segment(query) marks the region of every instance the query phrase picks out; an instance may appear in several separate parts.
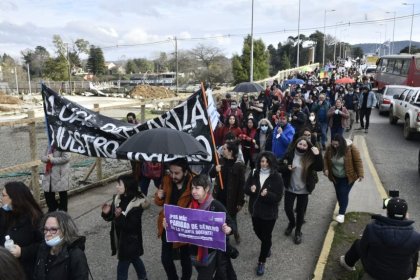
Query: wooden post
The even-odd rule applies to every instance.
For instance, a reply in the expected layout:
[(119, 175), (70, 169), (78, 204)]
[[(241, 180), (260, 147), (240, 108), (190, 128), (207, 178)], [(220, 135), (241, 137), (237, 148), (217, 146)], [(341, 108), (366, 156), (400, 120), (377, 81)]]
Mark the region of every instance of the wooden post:
[[(29, 124), (29, 133), (30, 145), (31, 161), (36, 161), (38, 156), (37, 152), (36, 129), (35, 115), (35, 111), (31, 111), (29, 112), (28, 113), (28, 118), (33, 120), (34, 121)], [(40, 200), (40, 188), (39, 179), (38, 166), (35, 166), (31, 167), (31, 183), (34, 197), (37, 202), (41, 201)]]
[[(99, 156), (96, 160), (96, 170), (98, 182), (100, 180), (102, 180), (102, 158), (99, 158)], [(94, 109), (98, 109), (97, 112), (99, 112), (99, 104), (94, 104)]]
[(145, 104), (142, 104), (141, 107), (141, 113), (140, 122), (143, 123), (147, 120), (144, 119), (146, 119), (146, 115), (145, 117), (146, 112), (146, 108)]

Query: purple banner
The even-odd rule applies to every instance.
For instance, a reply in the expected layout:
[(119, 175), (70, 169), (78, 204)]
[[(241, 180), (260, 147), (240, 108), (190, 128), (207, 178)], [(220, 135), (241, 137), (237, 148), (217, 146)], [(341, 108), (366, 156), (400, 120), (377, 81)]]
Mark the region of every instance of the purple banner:
[(214, 212), (196, 209), (184, 208), (172, 205), (166, 205), (165, 203), (164, 208), (165, 218), (168, 225), (166, 229), (166, 237), (168, 242), (180, 242), (194, 244), (194, 245), (226, 251), (226, 235), (222, 230), (222, 226), (225, 222), (226, 216), (226, 212)]

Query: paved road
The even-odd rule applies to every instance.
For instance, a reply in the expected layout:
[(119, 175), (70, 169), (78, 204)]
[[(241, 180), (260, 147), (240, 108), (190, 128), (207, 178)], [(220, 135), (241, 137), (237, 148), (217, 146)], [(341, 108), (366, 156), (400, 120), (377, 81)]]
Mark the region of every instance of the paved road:
[[(322, 244), (326, 231), (331, 220), (333, 210), (335, 203), (335, 195), (331, 184), (325, 181), (324, 176), (320, 176), (320, 182), (310, 199), (306, 218), (307, 222), (303, 228), (303, 243), (299, 246), (294, 244), (291, 238), (284, 236), (283, 232), (287, 225), (286, 218), (283, 209), (283, 203), (280, 207), (280, 216), (276, 224), (273, 235), (273, 253), (267, 264), (265, 279), (294, 279), (299, 280), (312, 279), (312, 275)], [(109, 185), (85, 193), (70, 199), (70, 214), (75, 217), (82, 234), (87, 235), (87, 245), (86, 251), (91, 270), (95, 279), (115, 279), (117, 259), (110, 256), (109, 233), (110, 226), (100, 218), (100, 205), (105, 201), (110, 199), (114, 191), (113, 185)], [(239, 279), (256, 279), (254, 269), (256, 265), (259, 249), (259, 244), (253, 232), (249, 214), (244, 210), (238, 215), (239, 226), (243, 241), (238, 247), (241, 256), (233, 263)], [(160, 261), (160, 251), (161, 241), (156, 239), (156, 219), (159, 208), (154, 205), (143, 214), (143, 229), (145, 252), (143, 258), (150, 280), (166, 279)], [(130, 267), (130, 279), (135, 279), (133, 269)]]
[(420, 137), (410, 141), (404, 139), (403, 134), (403, 125), (401, 121), (396, 125), (390, 125), (387, 116), (380, 116), (376, 110), (374, 110), (371, 117), (372, 126), (369, 129), (369, 133), (366, 137), (366, 141), (368, 146), (370, 155), (382, 182), (386, 190), (395, 189), (400, 189), (400, 196), (406, 199), (408, 203), (410, 216), (412, 219), (417, 220), (417, 229), (420, 229), (420, 203), (420, 177), (417, 170), (418, 162), (418, 151), (420, 147)]
[[(293, 243), (292, 239), (284, 236), (283, 232), (287, 224), (286, 218), (283, 210), (283, 202), (280, 206), (280, 216), (276, 224), (273, 235), (273, 255), (267, 262), (266, 274), (263, 279), (298, 280), (312, 279), (312, 275), (328, 226), (331, 221), (333, 211), (336, 201), (333, 187), (322, 175), (320, 181), (310, 199), (306, 218), (307, 222), (303, 228), (303, 243), (298, 246)], [(409, 211), (412, 217), (417, 220), (420, 216), (420, 206), (416, 204), (420, 197), (420, 180), (416, 169), (417, 159), (416, 154), (420, 146), (418, 140), (412, 142), (404, 140), (402, 136), (402, 125), (392, 126), (388, 124), (387, 118), (378, 115), (375, 109), (372, 115), (372, 124), (369, 130), (369, 134), (365, 135), (370, 154), (385, 188), (390, 189), (399, 188), (402, 196), (406, 197), (410, 206)], [(95, 279), (115, 279), (117, 259), (110, 256), (109, 233), (110, 226), (100, 218), (100, 205), (105, 201), (110, 199), (114, 191), (113, 185), (108, 185), (71, 198), (70, 203), (70, 214), (75, 217), (82, 233), (87, 236), (87, 254), (91, 270)], [(256, 279), (254, 271), (257, 260), (259, 248), (259, 243), (253, 232), (249, 215), (245, 209), (238, 215), (239, 227), (243, 241), (238, 247), (241, 256), (233, 263), (239, 279)], [(165, 279), (165, 275), (160, 260), (160, 250), (161, 242), (156, 239), (156, 219), (159, 208), (154, 205), (143, 214), (143, 229), (145, 252), (143, 258), (150, 280)], [(135, 279), (133, 269), (130, 267), (130, 279)], [(152, 187), (150, 193), (156, 190)]]

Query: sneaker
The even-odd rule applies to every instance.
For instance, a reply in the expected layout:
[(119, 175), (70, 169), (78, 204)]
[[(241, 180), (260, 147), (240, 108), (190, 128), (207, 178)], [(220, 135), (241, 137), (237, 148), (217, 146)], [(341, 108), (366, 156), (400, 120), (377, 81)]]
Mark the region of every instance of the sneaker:
[(349, 271), (354, 271), (357, 269), (354, 267), (350, 267), (345, 261), (345, 256), (343, 255), (341, 256), (340, 257), (340, 265), (344, 268)]
[(265, 267), (264, 266), (265, 264), (261, 262), (259, 262), (256, 270), (256, 274), (257, 276), (261, 276), (263, 275), (265, 271)]
[(365, 129), (364, 133), (368, 133), (368, 129)]
[(359, 127), (359, 128), (354, 129), (356, 130), (363, 130), (365, 128), (363, 127)]
[(339, 223), (344, 223), (345, 217), (345, 215), (342, 215), (340, 214), (336, 216), (335, 220)]

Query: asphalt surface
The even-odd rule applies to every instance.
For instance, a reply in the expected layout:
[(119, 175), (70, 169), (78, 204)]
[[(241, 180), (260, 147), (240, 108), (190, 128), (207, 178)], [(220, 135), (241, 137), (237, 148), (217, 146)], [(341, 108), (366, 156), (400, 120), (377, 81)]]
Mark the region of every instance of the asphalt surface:
[[(336, 200), (333, 186), (326, 178), (319, 173), (320, 180), (310, 198), (305, 223), (302, 230), (303, 234), (303, 244), (295, 245), (291, 237), (284, 236), (283, 232), (287, 225), (287, 219), (284, 213), (282, 201), (279, 207), (279, 216), (273, 232), (273, 240), (272, 257), (267, 260), (266, 272), (263, 279), (298, 280), (311, 279), (329, 225), (332, 220)], [(410, 217), (416, 221), (420, 216), (420, 206), (416, 203), (420, 197), (420, 178), (417, 172), (417, 159), (420, 140), (408, 141), (402, 137), (402, 123), (392, 127), (388, 122), (387, 117), (381, 116), (374, 110), (371, 117), (371, 124), (368, 135), (361, 132), (353, 132), (357, 135), (364, 135), (370, 155), (385, 189), (399, 189), (401, 197), (408, 199)], [(103, 202), (110, 200), (114, 191), (114, 184), (110, 184), (103, 187), (95, 189), (71, 198), (69, 212), (75, 219), (82, 234), (87, 236), (86, 254), (94, 279), (116, 279), (117, 258), (111, 255), (109, 236), (110, 225), (100, 218), (100, 207)], [(239, 258), (233, 261), (234, 267), (239, 279), (257, 279), (255, 272), (260, 244), (252, 229), (251, 219), (246, 207), (238, 214), (238, 224), (242, 239), (241, 243), (237, 247), (240, 252)], [(151, 208), (145, 211), (143, 217), (143, 238), (145, 253), (142, 258), (145, 264), (149, 279), (167, 279), (160, 261), (160, 251), (161, 241), (156, 238), (156, 219), (160, 208), (152, 204)], [(136, 279), (134, 270), (131, 266), (129, 279)], [(151, 185), (148, 196), (151, 198), (156, 189)], [(193, 279), (197, 276), (194, 271)]]
[[(279, 217), (273, 232), (273, 239), (272, 256), (267, 261), (264, 279), (297, 279), (302, 280), (311, 278), (321, 249), (325, 234), (331, 221), (333, 211), (336, 201), (332, 185), (328, 182), (324, 176), (320, 176), (320, 181), (310, 198), (305, 223), (302, 230), (303, 234), (303, 244), (295, 245), (291, 237), (287, 237), (282, 234), (287, 226), (287, 219), (284, 213), (282, 202), (279, 208)], [(104, 201), (110, 200), (114, 191), (114, 186), (111, 184), (70, 198), (69, 212), (75, 219), (81, 233), (87, 237), (86, 252), (88, 260), (94, 279), (116, 279), (116, 273), (117, 259), (111, 255), (109, 236), (110, 225), (100, 218), (100, 207)], [(256, 279), (255, 272), (259, 251), (260, 243), (253, 232), (250, 216), (245, 207), (238, 216), (238, 223), (242, 241), (237, 247), (240, 252), (239, 258), (233, 261), (235, 270), (239, 279)], [(156, 221), (159, 207), (153, 205), (143, 214), (143, 238), (145, 253), (142, 257), (148, 273), (149, 280), (166, 279), (164, 271), (160, 261), (160, 251), (161, 241), (156, 238)], [(134, 269), (130, 267), (130, 279), (136, 279)], [(156, 189), (151, 186), (149, 197)]]

